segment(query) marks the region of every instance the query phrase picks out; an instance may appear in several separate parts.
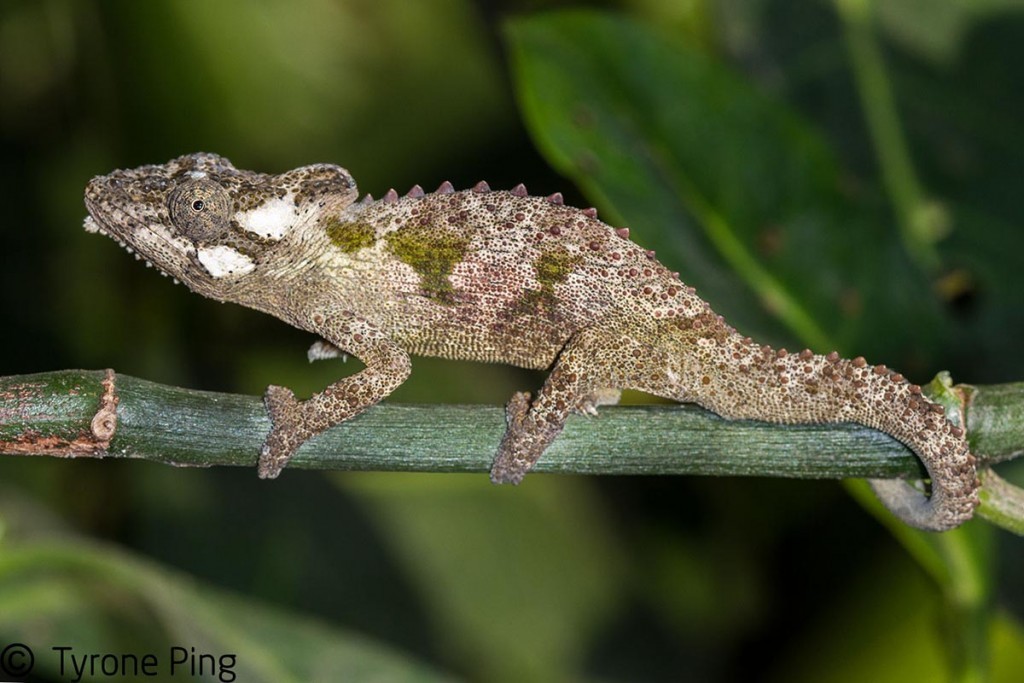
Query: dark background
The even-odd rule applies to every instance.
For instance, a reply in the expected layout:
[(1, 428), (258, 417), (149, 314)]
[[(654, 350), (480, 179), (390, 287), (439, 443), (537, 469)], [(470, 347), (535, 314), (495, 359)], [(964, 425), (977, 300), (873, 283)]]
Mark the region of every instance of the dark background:
[[(287, 473), (270, 485), (243, 469), (192, 471), (139, 462), (0, 458), (0, 641), (21, 640), (40, 650), (65, 642), (102, 652), (144, 652), (177, 644), (238, 653), (246, 680), (304, 678), (345, 671), (354, 678), (428, 678), (438, 671), (473, 680), (943, 680), (965, 640), (949, 615), (973, 618), (994, 680), (1013, 680), (1024, 664), (1021, 540), (978, 521), (942, 539), (883, 525), (835, 483), (749, 479), (532, 477), (517, 490), (493, 489), (484, 476)], [(172, 385), (255, 394), (274, 382), (308, 395), (355, 366), (305, 362), (309, 336), (261, 314), (201, 299), (131, 259), (111, 241), (82, 231), (82, 190), (91, 176), (202, 150), (224, 154), (239, 167), (276, 173), (311, 162), (339, 162), (374, 196), (413, 185), (468, 187), (483, 177), (498, 189), (525, 182), (536, 195), (562, 191), (571, 204), (604, 208), (599, 191), (560, 175), (538, 117), (521, 115), (523, 80), (512, 77), (506, 21), (546, 11), (560, 3), (433, 1), (7, 2), (0, 5), (0, 222), (3, 374), (100, 367)], [(818, 318), (843, 352), (900, 367), (918, 383), (947, 368), (959, 382), (998, 383), (1024, 378), (1020, 183), (1024, 169), (1024, 83), (1020, 64), (1024, 14), (1009, 3), (887, 2), (863, 31), (877, 45), (912, 164), (920, 220), (947, 233), (938, 243), (941, 265), (920, 271), (898, 245), (899, 205), (867, 118), (850, 16), (867, 6), (858, 3), (680, 2), (595, 2), (697, 53), (821, 140), (840, 170), (844, 205), (860, 217), (826, 240), (878, 270), (866, 276), (844, 261), (858, 306)], [(389, 401), (502, 403), (543, 376), (510, 368), (416, 359), (412, 377)], [(659, 255), (748, 333), (792, 349), (808, 343), (763, 305), (759, 294), (724, 262), (710, 264), (732, 294), (718, 298), (659, 246)], [(655, 243), (700, 222), (666, 227), (638, 212), (630, 222), (636, 241)], [(763, 224), (751, 243), (771, 270), (772, 240), (789, 229)], [(736, 130), (750, 161), (767, 158), (764, 135)], [(822, 282), (791, 275), (797, 291), (826, 290), (831, 264), (821, 260)], [(773, 174), (752, 162), (743, 188), (754, 196)], [(613, 215), (629, 216), (629, 205), (606, 195)], [(40, 662), (40, 680), (58, 680), (51, 663)], [(1003, 476), (1021, 481), (1022, 468), (1009, 466)]]

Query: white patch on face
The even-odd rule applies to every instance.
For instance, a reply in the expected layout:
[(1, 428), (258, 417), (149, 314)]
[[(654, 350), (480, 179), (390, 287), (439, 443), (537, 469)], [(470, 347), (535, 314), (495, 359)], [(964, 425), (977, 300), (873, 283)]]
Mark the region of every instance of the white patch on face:
[(220, 278), (230, 275), (244, 275), (256, 268), (251, 258), (227, 246), (218, 245), (211, 247), (205, 247), (197, 250), (197, 258), (210, 275), (215, 278)]
[(282, 198), (271, 198), (258, 207), (248, 211), (236, 213), (234, 217), (242, 228), (259, 236), (268, 239), (281, 240), (295, 224), (298, 214), (290, 194)]
[(193, 179), (201, 179), (207, 177), (207, 173), (202, 171), (193, 171), (189, 173), (189, 177)]

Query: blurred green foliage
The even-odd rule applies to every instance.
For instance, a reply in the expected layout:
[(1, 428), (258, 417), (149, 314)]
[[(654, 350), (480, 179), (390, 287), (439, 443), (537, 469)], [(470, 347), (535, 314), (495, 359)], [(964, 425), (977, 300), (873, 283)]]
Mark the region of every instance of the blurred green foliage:
[[(358, 363), (305, 364), (307, 336), (259, 314), (202, 300), (134, 263), (114, 243), (83, 233), (81, 191), (90, 176), (202, 149), (225, 154), (239, 166), (272, 172), (315, 161), (340, 162), (375, 196), (391, 186), (525, 182), (536, 195), (562, 190), (575, 205), (598, 204), (745, 332), (790, 348), (831, 346), (900, 368), (921, 381), (944, 367), (959, 381), (996, 382), (1024, 377), (1021, 202), (1016, 191), (1024, 172), (1024, 89), (1017, 63), (1024, 34), (1024, 8), (1017, 2), (960, 0), (818, 3), (625, 0), (601, 4), (617, 13), (545, 13), (545, 2), (384, 1), (242, 2), (11, 0), (0, 7), (0, 117), (5, 375), (75, 366), (106, 367), (161, 382), (256, 394), (273, 381), (309, 394)], [(1023, 543), (976, 521), (953, 534), (932, 537), (872, 519), (831, 483), (724, 480), (536, 478), (507, 491), (470, 476), (288, 473), (270, 485), (246, 471), (178, 471), (145, 463), (52, 461), (0, 459), (0, 643), (20, 639), (42, 652), (61, 644), (99, 652), (162, 652), (172, 644), (236, 653), (246, 680), (432, 680), (444, 675), (475, 680), (799, 680), (1014, 679), (1024, 667)], [(391, 400), (500, 403), (541, 376), (508, 368), (416, 359), (413, 377)], [(923, 264), (907, 244), (907, 216), (945, 230), (919, 233), (938, 260)], [(58, 680), (51, 661), (38, 664), (39, 680)], [(879, 140), (906, 145), (902, 158)]]

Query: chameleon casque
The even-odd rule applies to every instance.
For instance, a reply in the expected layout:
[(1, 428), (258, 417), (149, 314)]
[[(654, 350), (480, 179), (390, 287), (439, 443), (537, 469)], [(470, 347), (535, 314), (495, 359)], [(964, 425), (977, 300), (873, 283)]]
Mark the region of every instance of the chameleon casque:
[(947, 530), (970, 518), (978, 502), (975, 466), (962, 430), (946, 421), (943, 409), (897, 372), (856, 359), (772, 349), (739, 334), (649, 252), (628, 239), (628, 230), (602, 224), (594, 210), (565, 207), (560, 196), (530, 197), (522, 184), (509, 191), (493, 191), (484, 182), (460, 192), (446, 182), (430, 194), (417, 186), (401, 197), (392, 189), (381, 200), (359, 199), (354, 179), (338, 165), (316, 164), (275, 175), (238, 170), (225, 157), (201, 153), (93, 178), (86, 189), (87, 230), (108, 235), (130, 251), (203, 296), (256, 308), (321, 337), (308, 352), (311, 360), (349, 354), (363, 361), (365, 369), (300, 402), (289, 389), (270, 385), (264, 399), (273, 424), (259, 459), (259, 476), (274, 479), (302, 442), (380, 402), (409, 376), (412, 354), (552, 369), (537, 397), (517, 392), (507, 406), (507, 429), (493, 462), (490, 478), (496, 483), (518, 483), (558, 435), (571, 412), (595, 413), (598, 405), (616, 403), (620, 389), (633, 389), (682, 402), (695, 402), (724, 417), (787, 423), (855, 422), (884, 431), (912, 448), (930, 476), (930, 496), (903, 480), (873, 480), (872, 486), (885, 505), (906, 523), (924, 529)]

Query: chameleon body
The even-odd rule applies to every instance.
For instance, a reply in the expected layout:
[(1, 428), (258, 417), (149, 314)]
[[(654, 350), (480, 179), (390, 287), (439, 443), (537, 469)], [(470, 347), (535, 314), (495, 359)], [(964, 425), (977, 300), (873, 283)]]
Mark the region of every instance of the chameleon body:
[(367, 367), (301, 402), (286, 388), (270, 385), (264, 399), (273, 424), (259, 459), (260, 477), (275, 478), (302, 442), (378, 403), (408, 377), (411, 354), (491, 362), (552, 371), (537, 396), (517, 392), (507, 406), (507, 429), (492, 465), (492, 481), (518, 483), (560, 432), (572, 411), (594, 413), (599, 405), (615, 402), (624, 387), (701, 405), (722, 416), (786, 423), (857, 422), (886, 432), (915, 450), (930, 475), (930, 497), (900, 479), (871, 482), (886, 506), (910, 525), (933, 530), (949, 529), (970, 518), (977, 503), (975, 466), (962, 431), (900, 374), (858, 359), (772, 349), (739, 334), (653, 256), (628, 238), (628, 230), (602, 224), (593, 209), (580, 210), (563, 205), (561, 195), (530, 197), (523, 186), (494, 192), (484, 183), (458, 192), (448, 182), (429, 194), (417, 186), (401, 197), (392, 189), (380, 201), (359, 197), (349, 172), (332, 164), (310, 165), (275, 176), (236, 169), (225, 157), (195, 153), (168, 162), (93, 178), (86, 189), (86, 229), (109, 235), (150, 264), (203, 296), (259, 309), (322, 338), (309, 351), (310, 360), (344, 354), (357, 356)]

